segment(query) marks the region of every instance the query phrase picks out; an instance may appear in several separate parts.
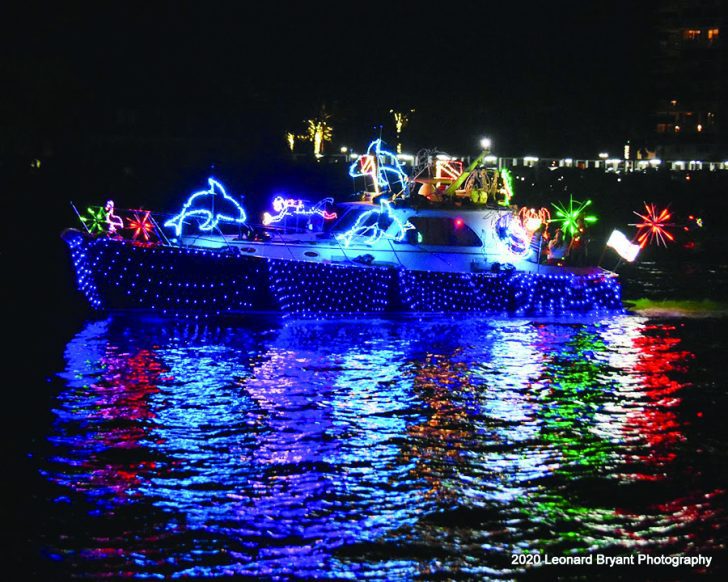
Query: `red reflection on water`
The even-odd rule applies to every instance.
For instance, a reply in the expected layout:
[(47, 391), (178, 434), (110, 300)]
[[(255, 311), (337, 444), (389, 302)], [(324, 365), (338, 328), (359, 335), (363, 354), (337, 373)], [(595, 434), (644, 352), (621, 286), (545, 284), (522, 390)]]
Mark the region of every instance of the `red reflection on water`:
[(91, 472), (88, 480), (77, 482), (75, 490), (93, 490), (99, 487), (115, 492), (117, 502), (121, 502), (140, 481), (140, 473), (156, 467), (155, 461), (145, 460), (122, 460), (110, 463), (105, 453), (110, 449), (130, 451), (142, 447), (141, 441), (149, 436), (150, 421), (156, 416), (149, 405), (149, 396), (158, 392), (158, 385), (167, 371), (152, 349), (140, 349), (133, 355), (119, 351), (110, 344), (100, 362), (104, 369), (101, 380), (91, 385), (94, 397), (95, 411), (88, 417), (106, 420), (93, 435), (95, 442), (103, 444), (107, 449), (101, 455), (91, 454), (84, 461), (82, 466)]
[[(673, 376), (687, 372), (687, 361), (695, 357), (691, 352), (677, 349), (680, 339), (674, 336), (675, 326), (666, 324), (649, 324), (641, 327), (633, 339), (633, 344), (638, 353), (638, 358), (631, 371), (633, 375), (640, 379), (640, 399), (627, 415), (626, 427), (634, 434), (639, 434), (648, 449), (643, 453), (630, 455), (627, 461), (643, 464), (653, 468), (658, 468), (675, 460), (676, 454), (672, 448), (675, 443), (684, 440), (681, 424), (675, 411), (681, 401), (678, 394), (688, 383)], [(640, 480), (664, 480), (664, 473), (638, 472), (632, 476)]]

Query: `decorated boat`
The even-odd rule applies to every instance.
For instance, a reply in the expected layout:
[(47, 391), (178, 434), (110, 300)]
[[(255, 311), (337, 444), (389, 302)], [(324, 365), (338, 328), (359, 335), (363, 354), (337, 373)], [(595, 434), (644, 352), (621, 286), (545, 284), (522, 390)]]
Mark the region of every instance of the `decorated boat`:
[(554, 260), (545, 265), (544, 227), (551, 221), (574, 217), (551, 218), (547, 211), (512, 206), (513, 186), (508, 170), (483, 167), (484, 152), (465, 169), (463, 163), (434, 152), (420, 151), (408, 173), (398, 158), (375, 139), (365, 154), (352, 161), (349, 174), (366, 180), (368, 186), (355, 201), (335, 204), (332, 197), (313, 202), (279, 195), (259, 222), (251, 220), (239, 198), (228, 193), (219, 181), (210, 177), (205, 189), (191, 194), (176, 214), (117, 209), (112, 201), (79, 214), (82, 229), (67, 229), (62, 236), (69, 247), (78, 287), (94, 309), (140, 309), (187, 317), (277, 310), (287, 315), (360, 314), (390, 312), (441, 313), (476, 313), (537, 316), (548, 315), (606, 314), (623, 311), (617, 274), (595, 266), (570, 266)]

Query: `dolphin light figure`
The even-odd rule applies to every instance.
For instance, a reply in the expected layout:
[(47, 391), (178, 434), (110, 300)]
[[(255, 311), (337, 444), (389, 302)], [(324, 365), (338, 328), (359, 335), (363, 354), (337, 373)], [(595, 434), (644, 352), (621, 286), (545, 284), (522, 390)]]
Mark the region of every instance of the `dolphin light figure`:
[(195, 193), (190, 196), (179, 214), (164, 223), (165, 227), (174, 228), (177, 236), (181, 236), (185, 222), (189, 218), (196, 218), (200, 231), (210, 231), (216, 229), (220, 222), (244, 224), (246, 220), (246, 214), (242, 206), (226, 193), (222, 185), (212, 178), (208, 178), (210, 189)]
[[(337, 235), (336, 238), (346, 249), (350, 246), (354, 238), (364, 238), (363, 242), (368, 245), (374, 245), (382, 238), (401, 242), (404, 238), (406, 230), (416, 229), (409, 221), (403, 223), (394, 213), (392, 209), (391, 202), (387, 200), (380, 200), (380, 207), (365, 212), (360, 215), (350, 230), (345, 233)], [(382, 228), (378, 225), (383, 215), (390, 221), (387, 227)], [(396, 225), (395, 231), (391, 234), (388, 233), (389, 226), (392, 222)]]
[(408, 177), (395, 153), (382, 149), (382, 139), (376, 139), (370, 143), (367, 149), (367, 154), (361, 156), (349, 167), (349, 176), (354, 177), (370, 176), (374, 181), (376, 192), (394, 191), (392, 185), (398, 182), (403, 192), (408, 186)]

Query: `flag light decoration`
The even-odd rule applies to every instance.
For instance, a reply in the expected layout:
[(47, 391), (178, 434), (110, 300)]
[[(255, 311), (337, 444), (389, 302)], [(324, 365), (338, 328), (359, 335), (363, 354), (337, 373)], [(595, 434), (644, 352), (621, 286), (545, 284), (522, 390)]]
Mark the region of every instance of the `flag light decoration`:
[(606, 244), (613, 249), (624, 259), (629, 262), (633, 262), (637, 256), (642, 247), (629, 241), (626, 236), (620, 230), (614, 230), (610, 236)]
[(574, 237), (579, 231), (579, 219), (583, 220), (586, 225), (592, 224), (597, 221), (597, 217), (593, 215), (589, 215), (585, 213), (586, 208), (591, 205), (591, 199), (584, 202), (575, 201), (571, 195), (568, 207), (560, 203), (553, 203), (555, 210), (555, 218), (550, 218), (549, 223), (559, 223), (564, 233), (569, 236)]
[(628, 225), (637, 227), (636, 240), (642, 248), (654, 242), (659, 246), (667, 247), (668, 241), (674, 241), (674, 236), (667, 230), (676, 226), (669, 222), (672, 216), (668, 207), (660, 210), (653, 204), (644, 203), (645, 211), (645, 215), (634, 211), (632, 212), (643, 220), (639, 223), (635, 223)]

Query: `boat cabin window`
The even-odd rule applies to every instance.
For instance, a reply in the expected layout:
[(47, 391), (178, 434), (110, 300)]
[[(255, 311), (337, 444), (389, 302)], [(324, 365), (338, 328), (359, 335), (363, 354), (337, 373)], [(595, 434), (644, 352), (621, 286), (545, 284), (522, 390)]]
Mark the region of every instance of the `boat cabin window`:
[(482, 246), (482, 242), (473, 230), (460, 219), (448, 217), (421, 217), (415, 216), (408, 219), (415, 229), (406, 231), (407, 242), (414, 244), (449, 246), (478, 247)]

